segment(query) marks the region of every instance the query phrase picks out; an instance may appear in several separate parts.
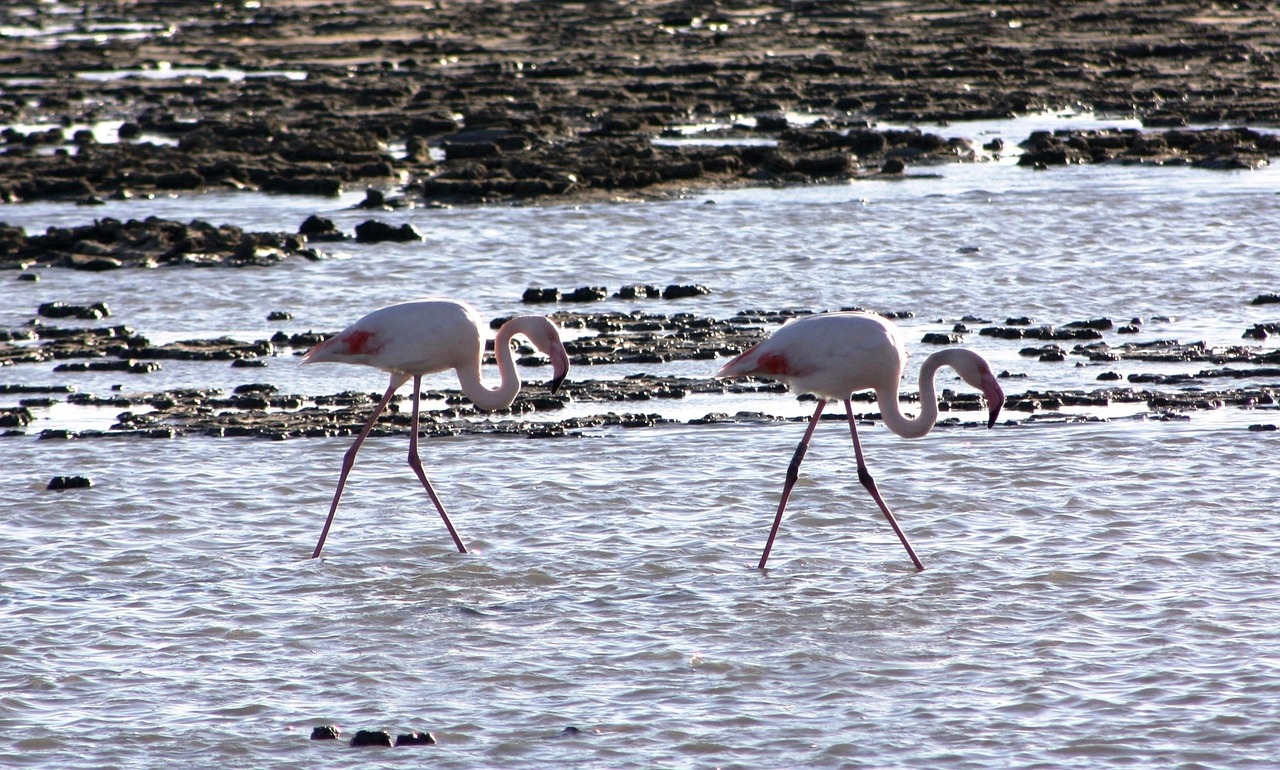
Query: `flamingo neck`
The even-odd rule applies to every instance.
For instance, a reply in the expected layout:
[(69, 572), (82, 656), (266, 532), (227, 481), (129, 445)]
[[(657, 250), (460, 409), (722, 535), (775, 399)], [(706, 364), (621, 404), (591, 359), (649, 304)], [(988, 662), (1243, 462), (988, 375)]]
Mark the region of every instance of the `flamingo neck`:
[(913, 418), (908, 418), (902, 413), (897, 389), (881, 388), (876, 390), (877, 400), (885, 426), (896, 434), (905, 438), (918, 438), (928, 434), (935, 424), (938, 416), (938, 407), (935, 386), (935, 377), (937, 370), (947, 362), (949, 351), (940, 351), (929, 356), (921, 366), (919, 382), (919, 402), (920, 414)]
[(513, 402), (521, 387), (521, 382), (511, 350), (510, 338), (520, 330), (514, 327), (514, 321), (509, 321), (500, 328), (495, 336), (494, 349), (500, 375), (500, 384), (495, 388), (490, 388), (484, 383), (481, 373), (481, 364), (483, 354), (477, 358), (473, 367), (458, 370), (459, 381), (463, 393), (473, 404), (476, 408), (485, 411), (493, 411), (507, 408)]

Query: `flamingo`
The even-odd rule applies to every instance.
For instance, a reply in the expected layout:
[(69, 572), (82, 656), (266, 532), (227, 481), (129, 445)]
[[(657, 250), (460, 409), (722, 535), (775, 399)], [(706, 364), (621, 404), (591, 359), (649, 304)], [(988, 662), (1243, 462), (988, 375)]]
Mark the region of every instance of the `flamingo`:
[(721, 378), (756, 376), (781, 381), (795, 393), (816, 395), (818, 404), (788, 468), (778, 509), (757, 569), (764, 569), (780, 525), (784, 511), (814, 430), (828, 401), (844, 401), (856, 457), (859, 480), (873, 498), (902, 543), (918, 571), (925, 568), (879, 492), (865, 462), (850, 398), (854, 391), (874, 389), (884, 425), (903, 438), (919, 438), (930, 432), (938, 416), (934, 377), (940, 367), (947, 366), (956, 371), (965, 382), (983, 392), (989, 408), (988, 429), (994, 425), (1004, 402), (1004, 394), (987, 361), (975, 352), (962, 349), (946, 349), (927, 356), (920, 370), (920, 414), (913, 419), (902, 415), (897, 392), (907, 356), (898, 327), (882, 317), (862, 312), (831, 312), (790, 320), (769, 337), (725, 364), (715, 376)]
[(421, 378), (427, 374), (455, 369), (464, 395), (479, 409), (489, 411), (508, 408), (522, 386), (512, 355), (510, 341), (515, 334), (524, 335), (541, 351), (550, 357), (554, 375), (548, 386), (555, 393), (569, 370), (569, 359), (555, 323), (542, 316), (524, 315), (507, 320), (496, 332), (494, 346), (501, 379), (498, 388), (486, 387), (480, 372), (484, 348), (481, 317), (468, 303), (447, 299), (426, 299), (387, 306), (369, 313), (334, 336), (308, 350), (302, 364), (333, 362), (371, 366), (389, 373), (391, 380), (382, 398), (345, 455), (328, 516), (311, 558), (320, 556), (346, 482), (360, 448), (397, 389), (413, 379), (412, 408), (408, 461), (433, 503), (460, 553), (467, 551), (423, 469), (417, 448)]

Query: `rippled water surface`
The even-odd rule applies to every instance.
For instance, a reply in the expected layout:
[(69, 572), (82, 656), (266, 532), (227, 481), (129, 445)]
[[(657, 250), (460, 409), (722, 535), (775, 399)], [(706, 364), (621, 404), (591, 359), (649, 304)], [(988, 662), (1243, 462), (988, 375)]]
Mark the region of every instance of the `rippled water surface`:
[[(349, 438), (269, 441), (215, 438), (39, 440), (46, 426), (108, 428), (116, 412), (41, 407), (26, 434), (0, 438), (6, 544), (0, 564), (0, 764), (17, 767), (348, 766), (358, 750), (388, 761), (448, 767), (1272, 767), (1280, 749), (1277, 432), (1247, 429), (1278, 420), (1275, 409), (1230, 407), (1144, 421), (1098, 412), (1086, 423), (1003, 421), (993, 431), (954, 426), (908, 442), (871, 423), (861, 429), (872, 471), (929, 569), (917, 574), (856, 479), (846, 425), (821, 424), (766, 573), (754, 570), (801, 425), (792, 421), (689, 424), (699, 414), (749, 409), (796, 417), (813, 408), (786, 396), (722, 395), (636, 406), (673, 422), (546, 441), (479, 435), (423, 440), (424, 462), (472, 553), (459, 556), (404, 461), (405, 436), (372, 437), (362, 453), (322, 561), (310, 556)], [(916, 313), (902, 323), (913, 341), (968, 314), (998, 321), (1023, 314), (1053, 324), (1101, 316), (1145, 320), (1139, 342), (1165, 338), (1234, 346), (1249, 325), (1280, 321), (1280, 306), (1250, 306), (1253, 296), (1280, 291), (1280, 173), (1089, 167), (1034, 172), (997, 162), (935, 169), (941, 177), (792, 190), (713, 192), (662, 204), (347, 211), (354, 201), (215, 195), (83, 208), (31, 205), (0, 208), (0, 220), (35, 231), (102, 218), (158, 216), (290, 231), (315, 212), (349, 230), (370, 216), (419, 228), (422, 244), (340, 245), (329, 260), (258, 269), (130, 269), (101, 274), (45, 270), (38, 284), (3, 281), (0, 328), (25, 324), (41, 301), (108, 302), (114, 317), (157, 342), (223, 335), (262, 340), (276, 331), (334, 331), (373, 307), (433, 292), (468, 298), (490, 317), (517, 311), (526, 286), (705, 283), (712, 295), (675, 302), (606, 302), (592, 308), (728, 316), (742, 309), (863, 307)], [(45, 364), (0, 369), (0, 383), (74, 384), (88, 393), (269, 382), (297, 394), (382, 389), (383, 375), (355, 368), (307, 367), (284, 355), (260, 370), (171, 361), (153, 375), (55, 373)], [(968, 343), (1019, 375), (1005, 390), (1098, 388), (1096, 368), (1026, 359), (1014, 346), (971, 335)], [(434, 733), (436, 747), (357, 750), (308, 738), (314, 725)], [(570, 377), (617, 377), (638, 371), (709, 377), (715, 361), (573, 369)], [(91, 489), (46, 492), (46, 481), (60, 473), (91, 476)], [(291, 311), (293, 322), (267, 323), (269, 310)], [(1119, 372), (1165, 369), (1122, 362)]]

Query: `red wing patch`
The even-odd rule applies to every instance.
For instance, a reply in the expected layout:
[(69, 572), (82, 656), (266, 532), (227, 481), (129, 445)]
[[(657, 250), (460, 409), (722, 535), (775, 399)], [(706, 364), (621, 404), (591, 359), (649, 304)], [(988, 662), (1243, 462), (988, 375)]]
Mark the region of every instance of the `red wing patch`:
[(762, 374), (783, 375), (787, 375), (792, 374), (791, 368), (785, 356), (779, 353), (767, 353), (759, 357), (756, 363), (758, 372)]
[(376, 344), (375, 333), (361, 330), (355, 330), (340, 338), (340, 342), (345, 346), (345, 354), (350, 355), (375, 354), (382, 346)]

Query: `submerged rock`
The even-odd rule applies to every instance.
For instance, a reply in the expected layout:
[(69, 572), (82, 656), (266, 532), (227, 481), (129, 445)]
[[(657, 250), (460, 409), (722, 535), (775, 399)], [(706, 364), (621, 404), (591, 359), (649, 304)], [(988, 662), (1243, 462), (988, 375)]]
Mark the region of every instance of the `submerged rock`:
[(393, 745), (390, 733), (384, 730), (359, 730), (349, 743), (350, 747), (379, 746), (391, 747)]
[(88, 488), (93, 486), (92, 480), (86, 476), (74, 475), (76, 476), (55, 476), (48, 482), (46, 490), (64, 490), (71, 489)]

